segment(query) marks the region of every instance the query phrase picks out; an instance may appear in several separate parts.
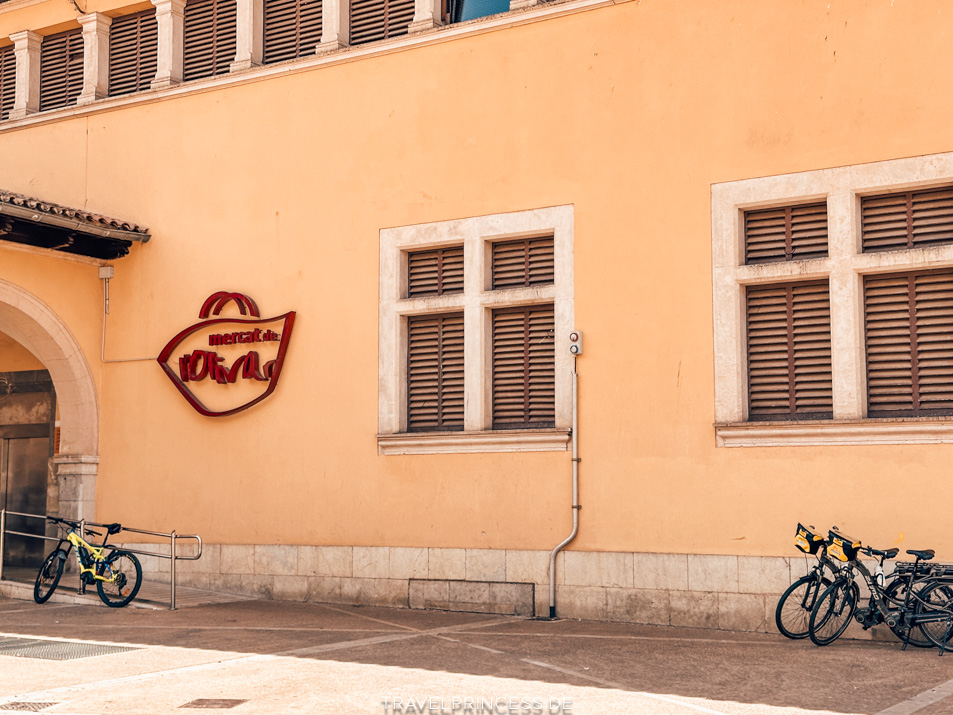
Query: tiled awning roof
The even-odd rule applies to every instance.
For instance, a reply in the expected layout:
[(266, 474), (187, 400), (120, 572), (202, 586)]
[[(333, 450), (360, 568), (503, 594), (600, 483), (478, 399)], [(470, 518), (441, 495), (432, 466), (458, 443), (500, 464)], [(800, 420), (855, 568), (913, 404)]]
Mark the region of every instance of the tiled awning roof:
[(147, 242), (151, 237), (146, 227), (83, 210), (71, 208), (10, 192), (0, 190), (0, 239), (51, 250), (109, 260), (126, 255), (133, 242)]

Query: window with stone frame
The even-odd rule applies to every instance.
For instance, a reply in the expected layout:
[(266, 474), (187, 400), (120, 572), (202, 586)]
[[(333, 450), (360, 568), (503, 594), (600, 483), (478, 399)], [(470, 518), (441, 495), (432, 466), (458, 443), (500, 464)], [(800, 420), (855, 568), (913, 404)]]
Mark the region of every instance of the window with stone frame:
[[(717, 184), (712, 188), (712, 220), (715, 347), (715, 433), (719, 446), (953, 442), (953, 373), (953, 155), (949, 153)], [(798, 252), (798, 233), (808, 249)]]
[[(544, 209), (391, 229), (381, 231), (381, 265), (379, 445), (383, 454), (435, 451), (512, 451), (565, 449), (571, 420), (571, 359), (567, 337), (572, 328), (572, 207)], [(561, 335), (566, 344), (564, 352), (556, 349)]]

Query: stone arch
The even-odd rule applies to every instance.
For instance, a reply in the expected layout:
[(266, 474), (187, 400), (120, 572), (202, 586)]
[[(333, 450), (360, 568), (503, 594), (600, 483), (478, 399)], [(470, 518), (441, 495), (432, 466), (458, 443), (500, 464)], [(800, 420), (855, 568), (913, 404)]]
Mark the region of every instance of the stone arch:
[(42, 362), (51, 375), (55, 390), (60, 419), (60, 453), (53, 459), (59, 488), (59, 503), (57, 511), (63, 516), (92, 519), (95, 511), (95, 478), (98, 462), (99, 418), (96, 389), (89, 365), (77, 341), (67, 326), (54, 311), (37, 297), (12, 283), (0, 279), (0, 330), (21, 344)]

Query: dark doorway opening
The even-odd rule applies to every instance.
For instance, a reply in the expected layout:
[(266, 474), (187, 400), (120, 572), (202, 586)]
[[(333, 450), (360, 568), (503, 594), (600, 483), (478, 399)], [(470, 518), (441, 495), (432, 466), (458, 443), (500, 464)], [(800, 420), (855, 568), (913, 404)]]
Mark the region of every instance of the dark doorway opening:
[[(33, 514), (46, 514), (49, 491), (49, 463), (54, 451), (55, 429), (55, 394), (49, 373), (44, 370), (34, 371), (0, 372), (0, 506), (10, 511)], [(46, 545), (41, 539), (9, 535), (6, 539), (3, 561), (4, 566), (34, 566), (42, 560)], [(45, 523), (41, 520), (15, 516), (7, 516), (7, 531), (15, 531), (42, 536), (45, 532)]]

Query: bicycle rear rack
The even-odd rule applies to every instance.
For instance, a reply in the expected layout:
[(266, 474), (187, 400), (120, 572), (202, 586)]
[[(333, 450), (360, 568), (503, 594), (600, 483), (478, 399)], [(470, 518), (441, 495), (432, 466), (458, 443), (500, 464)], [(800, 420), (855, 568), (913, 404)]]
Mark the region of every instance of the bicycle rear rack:
[[(202, 555), (202, 538), (198, 535), (192, 535), (178, 534), (174, 531), (167, 533), (128, 527), (123, 527), (120, 533), (124, 532), (168, 539), (170, 544), (170, 554), (124, 547), (116, 547), (134, 554), (149, 556), (170, 560), (170, 610), (176, 610), (176, 562), (184, 560), (194, 561), (200, 559)], [(10, 530), (6, 530), (6, 519), (8, 515), (22, 517), (40, 519), (46, 522), (48, 515), (42, 515), (16, 512), (0, 508), (0, 581), (3, 577), (3, 559), (6, 535), (12, 535), (50, 541), (59, 541), (59, 538)], [(177, 550), (177, 542), (184, 539), (194, 540), (197, 545), (196, 553), (192, 555), (178, 555)], [(85, 527), (106, 527), (106, 524), (88, 521), (84, 519), (80, 521), (80, 537), (86, 538)]]

